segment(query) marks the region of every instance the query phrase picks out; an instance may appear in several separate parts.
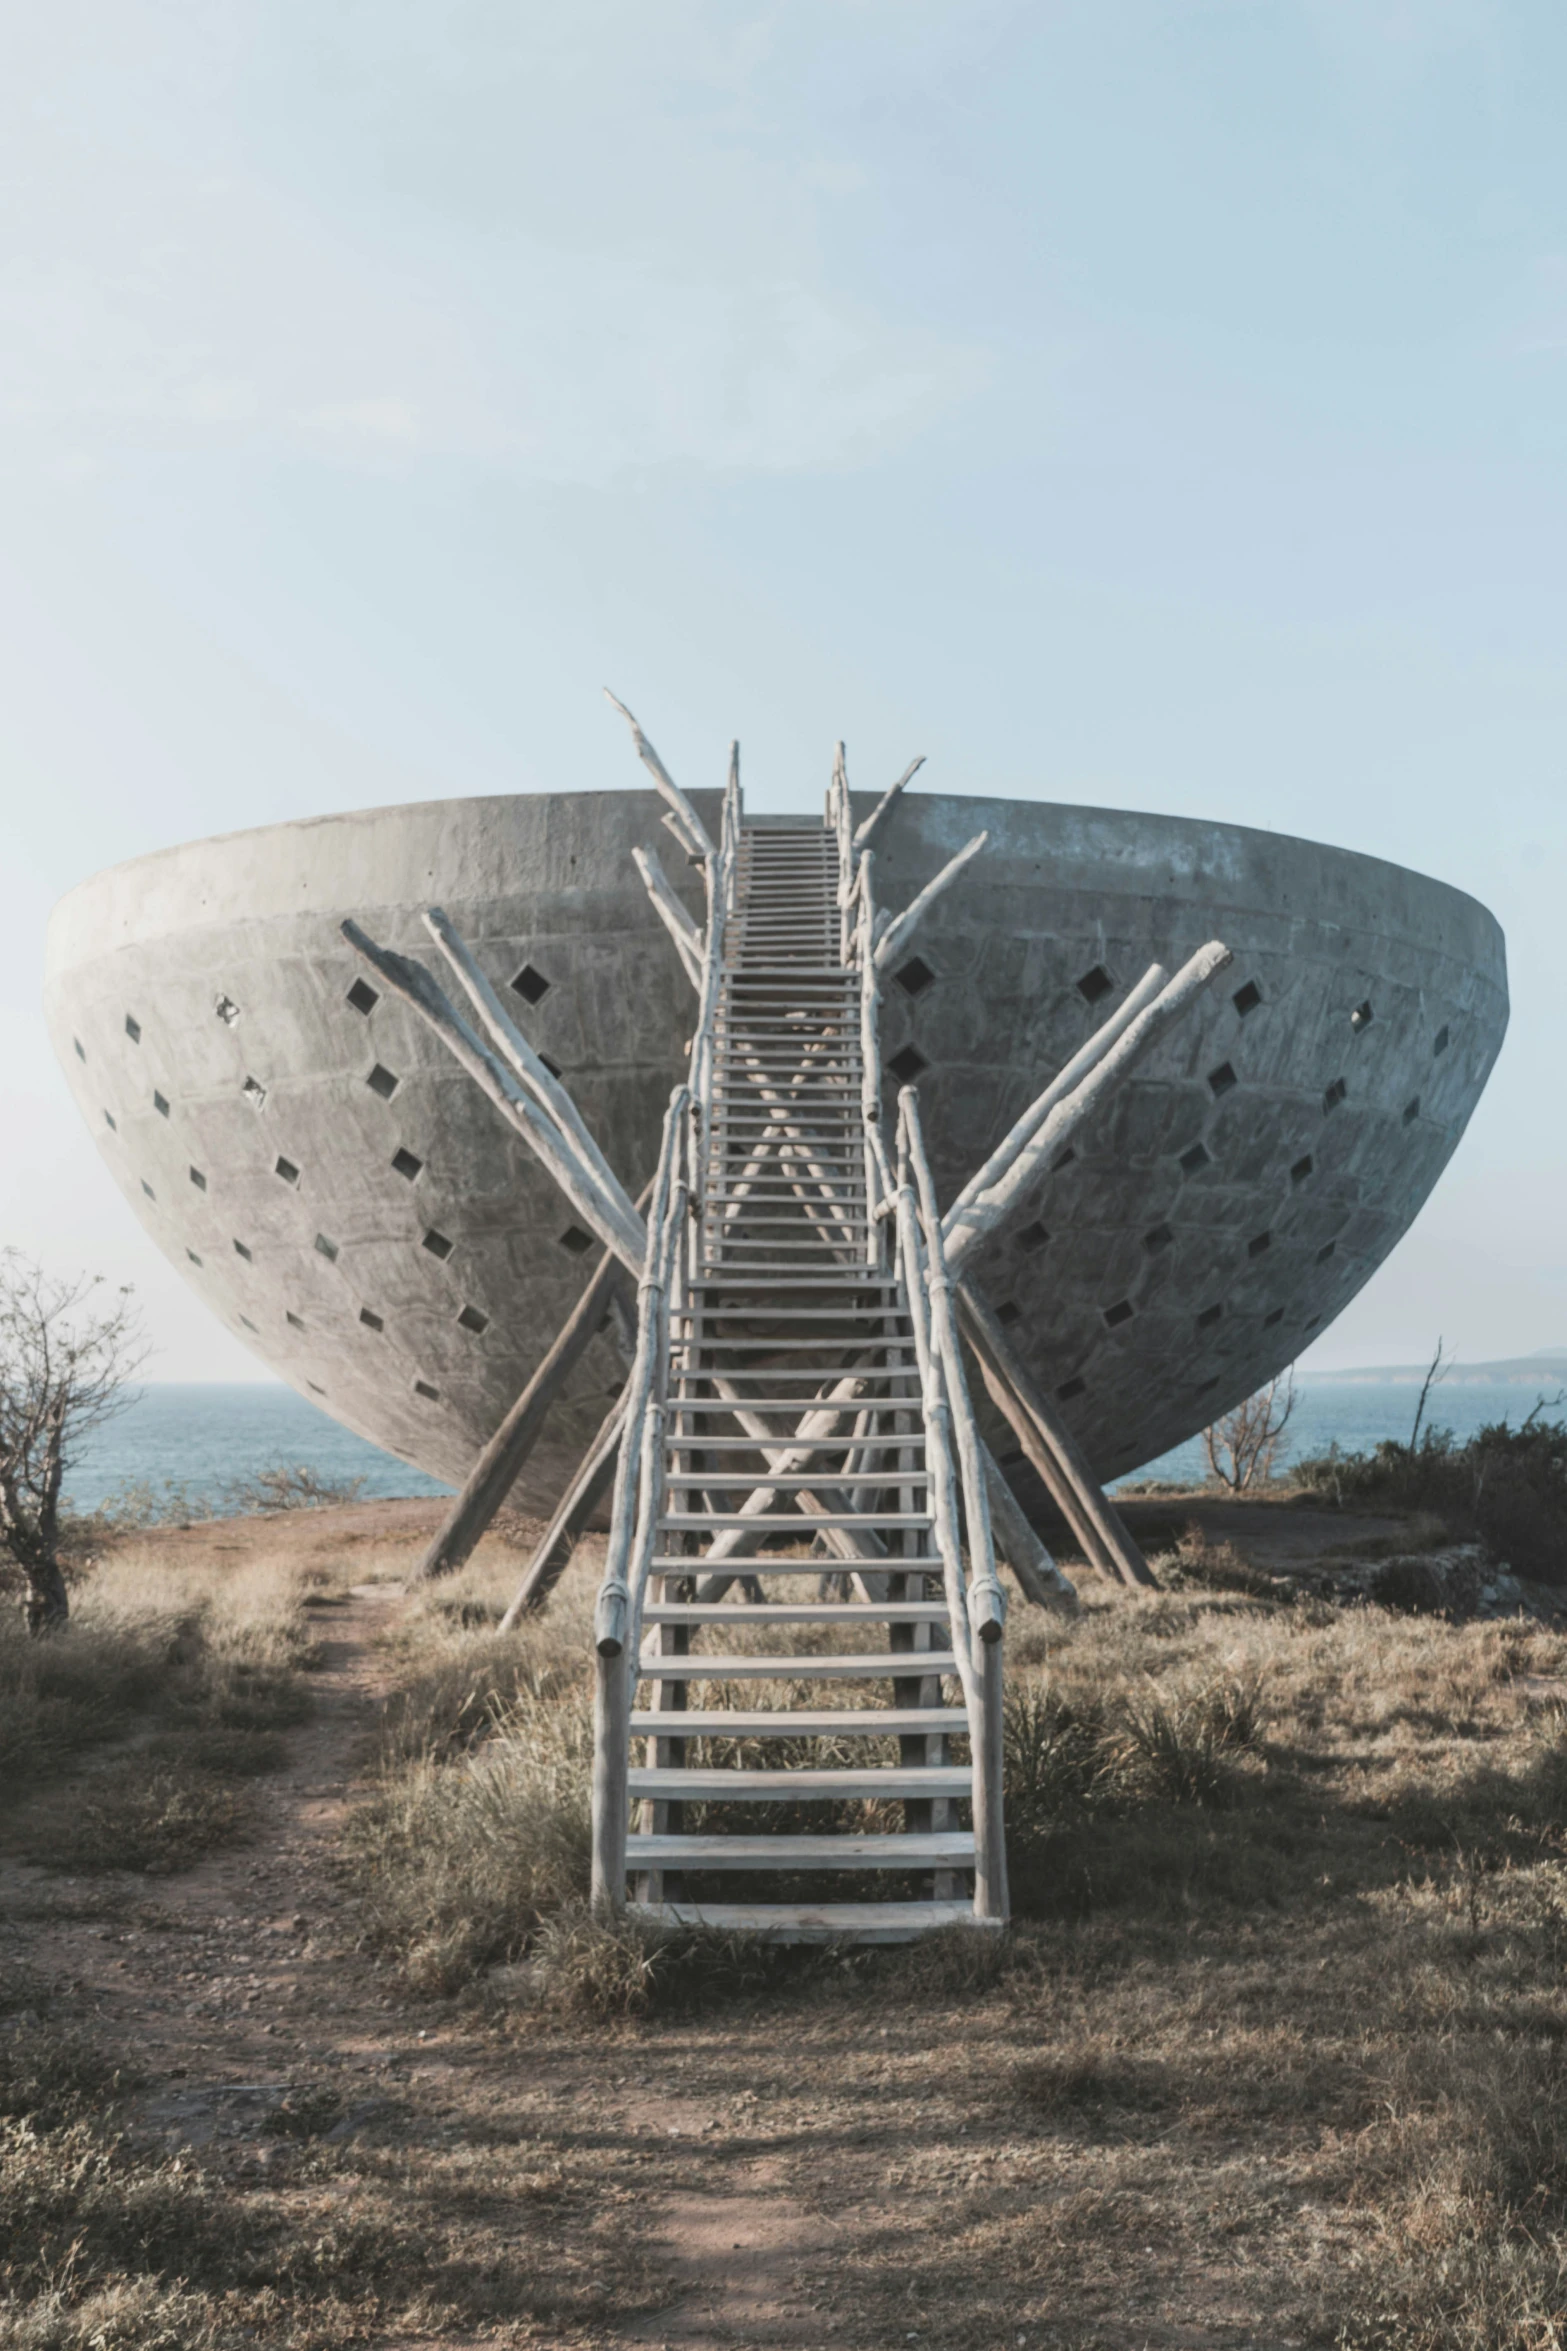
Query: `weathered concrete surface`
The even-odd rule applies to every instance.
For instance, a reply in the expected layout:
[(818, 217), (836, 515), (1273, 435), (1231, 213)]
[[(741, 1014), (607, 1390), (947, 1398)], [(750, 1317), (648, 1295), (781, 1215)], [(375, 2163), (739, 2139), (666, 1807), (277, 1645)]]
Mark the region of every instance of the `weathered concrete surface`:
[[(532, 1157), (402, 1005), (385, 996), (361, 1012), (348, 993), (366, 975), (337, 930), (351, 912), (383, 943), (435, 960), (418, 912), (442, 903), (567, 1083), (632, 1193), (651, 1171), (667, 1092), (681, 1074), (695, 999), (630, 864), (633, 845), (655, 847), (694, 912), (701, 895), (649, 792), (475, 799), (365, 812), (192, 844), (99, 875), (62, 900), (51, 926), (45, 999), (52, 1036), (103, 1156), (146, 1227), (232, 1330), (335, 1417), (440, 1477), (459, 1480), (547, 1347), (587, 1276), (567, 1207)], [(917, 1075), (945, 1198), (1154, 958), (1173, 968), (1207, 937), (1224, 937), (1237, 957), (1194, 1021), (1158, 1047), (1116, 1106), (973, 1268), (1104, 1477), (1133, 1467), (1198, 1429), (1298, 1353), (1352, 1297), (1410, 1223), (1457, 1142), (1501, 1045), (1507, 1010), (1503, 939), (1491, 915), (1464, 894), (1379, 861), (1237, 827), (1047, 805), (905, 795), (878, 842), (878, 896), (901, 907), (975, 829), (990, 827), (990, 848), (938, 904), (886, 991), (888, 1076)], [(590, 1349), (518, 1499), (542, 1505), (597, 1425), (622, 1366), (603, 1339)], [(508, 991), (528, 967), (548, 984), (534, 1002)], [(713, 825), (718, 795), (694, 795)]]

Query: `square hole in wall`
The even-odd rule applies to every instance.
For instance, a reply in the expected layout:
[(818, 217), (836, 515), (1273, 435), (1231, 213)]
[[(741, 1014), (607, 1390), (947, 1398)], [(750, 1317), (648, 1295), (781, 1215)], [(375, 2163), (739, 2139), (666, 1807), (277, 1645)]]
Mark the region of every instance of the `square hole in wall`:
[(1248, 980), (1232, 997), (1232, 1002), (1237, 1012), (1242, 1018), (1246, 1017), (1262, 1003), (1262, 993), (1255, 981)]
[(355, 980), (346, 993), (346, 1002), (361, 1015), (368, 1016), (379, 1000), (379, 991), (361, 976)]
[(186, 1252), (188, 1261), (199, 1268), (203, 1265), (203, 1261), (199, 1254), (187, 1247)]
[(154, 1090), (153, 1097), (153, 1105), (156, 1112), (166, 1119), (170, 1117), (171, 1109), (169, 1101), (162, 1095), (161, 1091)]
[(1325, 1089), (1323, 1100), (1324, 1112), (1331, 1112), (1343, 1102), (1347, 1094), (1347, 1084), (1343, 1078), (1337, 1078)]
[(151, 1185), (146, 1180), (141, 1179), (141, 1188), (145, 1196), (150, 1200), (155, 1201), (156, 1195)]
[(1020, 1246), (1029, 1253), (1035, 1252), (1049, 1241), (1050, 1235), (1048, 1230), (1041, 1221), (1036, 1219), (1020, 1231), (1017, 1237)]
[(236, 1237), (233, 1241), (234, 1252), (246, 1262), (253, 1262), (253, 1255), (251, 1249)]
[(1310, 1154), (1303, 1156), (1291, 1165), (1289, 1173), (1292, 1184), (1298, 1185), (1308, 1179), (1313, 1171), (1314, 1163)]
[(1222, 1318), (1223, 1305), (1217, 1302), (1200, 1312), (1197, 1318), (1197, 1328), (1202, 1329), (1211, 1328)]
[(1209, 1073), (1207, 1080), (1211, 1091), (1216, 1098), (1221, 1096), (1236, 1086), (1238, 1082), (1235, 1072), (1231, 1064), (1225, 1062)]
[(1060, 1385), (1056, 1391), (1058, 1399), (1062, 1401), (1070, 1401), (1086, 1392), (1086, 1382), (1081, 1378), (1073, 1378)]
[(543, 1067), (548, 1071), (551, 1077), (559, 1081), (562, 1076), (561, 1066), (554, 1061), (548, 1055), (540, 1053), (538, 1058)]
[(457, 1319), (461, 1327), (475, 1334), (481, 1334), (488, 1328), (489, 1317), (475, 1307), (468, 1305), (462, 1309)]
[(267, 1089), (252, 1075), (247, 1075), (240, 1089), (243, 1097), (252, 1109), (259, 1111), (263, 1109), (267, 1096)]
[(1406, 1105), (1402, 1114), (1402, 1121), (1406, 1126), (1412, 1123), (1418, 1118), (1420, 1111), (1420, 1098), (1417, 1094)]
[(1096, 1002), (1114, 990), (1115, 982), (1113, 977), (1102, 964), (1095, 964), (1076, 981), (1077, 990), (1090, 1005)]
[(409, 1181), (413, 1181), (421, 1172), (424, 1163), (416, 1155), (401, 1146), (394, 1155), (391, 1162), (392, 1169)]
[(1189, 1175), (1194, 1174), (1210, 1163), (1211, 1155), (1203, 1144), (1197, 1143), (1181, 1155), (1179, 1164), (1183, 1172)]
[(330, 1262), (335, 1262), (339, 1254), (339, 1245), (323, 1234), (318, 1232), (314, 1240), (314, 1249)]
[(103, 1112), (103, 1116), (106, 1123), (110, 1129), (117, 1132), (117, 1123), (112, 1113), (105, 1108)]
[(367, 1307), (362, 1307), (358, 1319), (362, 1325), (376, 1333), (384, 1331), (384, 1319)]
[(1266, 1231), (1253, 1237), (1248, 1243), (1248, 1256), (1254, 1259), (1267, 1252), (1271, 1247), (1271, 1232)]
[(125, 1033), (131, 1041), (140, 1044), (142, 1033), (141, 1026), (134, 1016), (126, 1013), (124, 1025)]
[(259, 1335), (257, 1326), (246, 1316), (242, 1314), (239, 1319), (243, 1326), (254, 1334)]
[(935, 976), (933, 969), (917, 954), (901, 965), (893, 975), (897, 982), (910, 997), (916, 996), (931, 984)]
[(366, 1082), (370, 1089), (382, 1099), (390, 1099), (395, 1093), (400, 1082), (398, 1076), (383, 1065), (376, 1063), (368, 1075)]
[(413, 1384), (413, 1392), (424, 1399), (433, 1401), (439, 1399), (439, 1392), (436, 1387), (423, 1380), (415, 1380)]
[(205, 1192), (208, 1187), (207, 1178), (201, 1170), (194, 1166), (190, 1166), (188, 1170), (189, 1180), (192, 1185), (199, 1190)]
[(1285, 1309), (1281, 1306), (1271, 1311), (1264, 1319), (1263, 1328), (1272, 1327), (1282, 1320)]
[(927, 1058), (910, 1042), (896, 1054), (890, 1057), (887, 1065), (889, 1072), (902, 1084), (911, 1084), (928, 1065)]
[(454, 1245), (448, 1237), (433, 1228), (425, 1232), (422, 1243), (424, 1249), (439, 1260), (445, 1260), (451, 1255)]
[(1107, 1326), (1111, 1328), (1118, 1327), (1132, 1318), (1134, 1310), (1130, 1301), (1122, 1300), (1105, 1310), (1103, 1318)]
[(1446, 1051), (1450, 1042), (1450, 1029), (1444, 1024), (1438, 1031), (1433, 1042), (1433, 1056), (1439, 1055)]
[(1336, 1254), (1336, 1241), (1330, 1240), (1316, 1252), (1315, 1263), (1324, 1264)]
[(527, 962), (514, 976), (510, 985), (529, 1005), (536, 1005), (548, 991), (551, 982), (531, 964)]
[(1022, 1310), (1015, 1301), (1007, 1300), (996, 1311), (996, 1320), (1004, 1326), (1009, 1327), (1020, 1319)]
[(573, 1223), (559, 1237), (559, 1245), (575, 1256), (580, 1256), (593, 1246), (593, 1236)]
[(214, 1007), (216, 1015), (225, 1025), (233, 1027), (240, 1017), (240, 1007), (225, 993), (221, 993), (216, 997)]
[(1174, 1238), (1173, 1229), (1166, 1223), (1161, 1223), (1145, 1233), (1143, 1240), (1145, 1249), (1151, 1254), (1158, 1254), (1171, 1245)]
[(298, 1330), (303, 1331), (307, 1328), (302, 1318), (290, 1310), (286, 1310), (285, 1318), (288, 1325)]
[(1373, 1007), (1369, 1000), (1365, 1000), (1352, 1011), (1350, 1017), (1350, 1024), (1355, 1033), (1361, 1033), (1372, 1024), (1374, 1017)]
[(299, 1167), (282, 1155), (275, 1162), (275, 1172), (282, 1180), (291, 1185), (298, 1183), (300, 1175)]

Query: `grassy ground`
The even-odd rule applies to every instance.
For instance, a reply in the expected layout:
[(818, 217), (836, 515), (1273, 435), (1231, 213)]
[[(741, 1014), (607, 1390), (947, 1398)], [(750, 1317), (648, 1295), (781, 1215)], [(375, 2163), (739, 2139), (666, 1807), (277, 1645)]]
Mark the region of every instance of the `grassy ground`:
[[(364, 1598), (414, 1551), (323, 1512), (221, 1554), (222, 1529), (111, 1567), (81, 1593), (70, 1673), (1, 1651), (0, 1727), (62, 1705), (50, 1744), (23, 1737), (41, 1804), (72, 1803), (162, 1740), (267, 1735), (309, 1764), (250, 1781), (250, 1840), (169, 1878), (150, 1911), (144, 1875), (23, 1869), (0, 2037), (0, 2253), (12, 2342), (42, 2351), (412, 2342), (1138, 2346), (1346, 2345), (1348, 2351), (1556, 2351), (1567, 2342), (1567, 1639), (1526, 1620), (1481, 1625), (1277, 1600), (1245, 1554), (1188, 1542), (1158, 1595), (1089, 1594), (1075, 1624), (1016, 1611), (1009, 1634), (1008, 1810), (1016, 1926), (999, 1950), (956, 1935), (902, 1954), (771, 1954), (717, 1941), (606, 1938), (586, 1920), (586, 1610), (594, 1561), (575, 1568), (550, 1615), (514, 1640), (492, 1629), (518, 1561), (499, 1543), (460, 1579), (404, 1606)], [(215, 1747), (181, 1751), (204, 1787), (234, 1789)], [(323, 1640), (322, 1617), (352, 1581), (358, 1631)], [(283, 1712), (265, 1723), (221, 1719), (259, 1686)], [(341, 1800), (321, 1793), (354, 1750), (361, 1772)]]

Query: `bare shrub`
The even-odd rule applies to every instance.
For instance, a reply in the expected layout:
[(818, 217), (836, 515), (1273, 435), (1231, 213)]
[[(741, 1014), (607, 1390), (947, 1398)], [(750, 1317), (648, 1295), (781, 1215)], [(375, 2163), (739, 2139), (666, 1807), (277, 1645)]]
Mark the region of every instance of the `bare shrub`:
[(224, 1515), (268, 1515), (284, 1511), (342, 1506), (361, 1499), (366, 1483), (365, 1477), (331, 1478), (305, 1464), (274, 1463), (246, 1477), (229, 1481), (221, 1490), (220, 1503)]
[(1203, 1431), (1204, 1449), (1211, 1475), (1237, 1494), (1271, 1480), (1296, 1400), (1292, 1367)]

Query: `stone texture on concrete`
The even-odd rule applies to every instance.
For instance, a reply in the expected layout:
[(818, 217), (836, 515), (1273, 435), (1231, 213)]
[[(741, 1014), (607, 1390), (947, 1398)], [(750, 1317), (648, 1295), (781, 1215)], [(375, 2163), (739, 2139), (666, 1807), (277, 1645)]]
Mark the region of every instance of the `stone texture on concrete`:
[[(104, 1158), (147, 1230), (232, 1330), (333, 1416), (437, 1476), (458, 1481), (544, 1351), (588, 1274), (570, 1210), (520, 1141), (395, 999), (365, 1000), (367, 974), (337, 932), (351, 912), (382, 942), (436, 962), (418, 913), (442, 903), (568, 1084), (630, 1191), (648, 1175), (696, 1001), (630, 865), (632, 845), (654, 846), (695, 912), (701, 892), (648, 792), (464, 799), (326, 818), (183, 846), (99, 875), (62, 900), (51, 925), (45, 1005), (57, 1051)], [(1353, 1296), (1407, 1228), (1455, 1146), (1498, 1052), (1507, 1018), (1504, 943), (1492, 917), (1462, 893), (1377, 860), (1237, 827), (1066, 807), (907, 794), (878, 842), (878, 896), (901, 907), (974, 830), (990, 827), (991, 846), (940, 902), (885, 990), (888, 1081), (917, 1077), (945, 1197), (1155, 957), (1172, 969), (1208, 936), (1227, 940), (1236, 964), (973, 1269), (1105, 1477), (1138, 1465), (1199, 1428), (1300, 1352)], [(517, 1500), (543, 1503), (599, 1419), (623, 1367), (603, 1338), (590, 1349)], [(718, 795), (693, 795), (715, 825)]]

